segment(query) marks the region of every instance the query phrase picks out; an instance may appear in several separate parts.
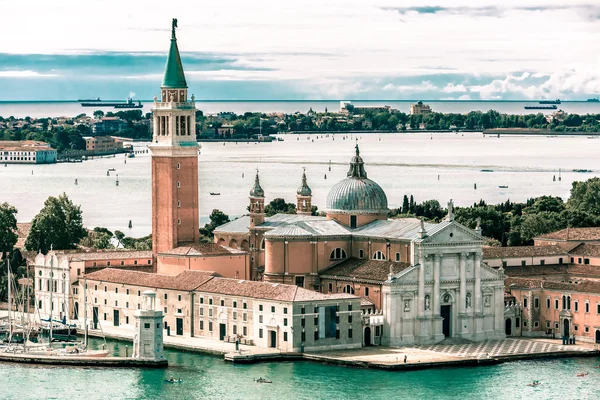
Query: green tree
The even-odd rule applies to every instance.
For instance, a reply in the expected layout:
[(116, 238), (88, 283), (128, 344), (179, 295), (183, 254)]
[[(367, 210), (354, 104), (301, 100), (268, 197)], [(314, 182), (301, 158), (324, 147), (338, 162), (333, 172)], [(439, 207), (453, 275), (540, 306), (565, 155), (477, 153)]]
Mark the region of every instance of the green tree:
[(74, 249), (81, 240), (87, 236), (87, 232), (83, 227), (81, 210), (79, 206), (73, 204), (66, 194), (64, 193), (57, 197), (50, 196), (44, 203), (44, 206), (34, 218), (32, 224), (30, 232), (26, 240), (25, 247), (30, 250), (36, 251), (39, 250), (46, 254), (52, 245), (54, 249), (59, 250)]
[(200, 229), (200, 234), (209, 238), (213, 238), (213, 232), (217, 227), (231, 221), (228, 215), (217, 209), (214, 209), (209, 216), (210, 222)]
[(402, 208), (402, 213), (405, 214), (409, 213), (409, 201), (407, 195), (404, 195), (403, 199)]
[(103, 117), (104, 117), (105, 114), (104, 111), (100, 110), (95, 110), (97, 111), (94, 111), (93, 115), (95, 119), (99, 119)]
[(497, 210), (492, 206), (457, 208), (455, 210), (455, 217), (456, 221), (472, 229), (476, 228), (477, 218), (481, 218), (481, 223), (482, 235), (486, 237), (493, 238), (500, 241), (505, 245), (505, 233), (509, 231), (510, 224), (505, 214)]
[(16, 220), (17, 209), (6, 202), (0, 205), (0, 259), (4, 258), (6, 253), (12, 251), (18, 239), (17, 228), (17, 218)]
[(272, 216), (278, 214), (296, 214), (296, 205), (292, 203), (286, 203), (284, 199), (280, 198), (276, 198), (267, 205), (265, 207), (265, 216)]
[(536, 214), (530, 214), (524, 215), (520, 229), (521, 236), (524, 244), (528, 245), (533, 243), (533, 238), (543, 234), (551, 232), (565, 228), (566, 226), (559, 213), (544, 211)]
[(600, 215), (600, 177), (593, 177), (584, 182), (573, 182), (570, 193), (570, 197), (567, 203), (567, 207), (572, 210), (576, 210), (588, 212), (594, 215)]

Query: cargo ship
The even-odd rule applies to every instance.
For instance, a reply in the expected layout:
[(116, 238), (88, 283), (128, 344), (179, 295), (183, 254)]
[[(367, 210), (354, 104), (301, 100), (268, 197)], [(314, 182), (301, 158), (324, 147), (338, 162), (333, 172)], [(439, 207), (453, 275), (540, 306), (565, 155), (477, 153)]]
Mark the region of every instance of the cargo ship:
[(80, 100), (83, 107), (112, 107), (120, 109), (129, 109), (142, 108), (143, 106), (139, 100), (136, 104), (131, 98), (128, 98), (126, 102), (108, 102), (100, 100), (100, 98), (95, 99), (97, 100), (87, 101)]
[(591, 98), (587, 99), (587, 102), (600, 102), (600, 99), (598, 98)]
[(523, 108), (527, 109), (531, 109), (548, 110), (553, 110), (557, 109), (557, 107), (556, 105), (546, 106), (537, 106), (533, 105), (535, 106), (526, 106)]
[(557, 100), (545, 100), (539, 101), (539, 104), (561, 104), (561, 100), (559, 99), (555, 99)]

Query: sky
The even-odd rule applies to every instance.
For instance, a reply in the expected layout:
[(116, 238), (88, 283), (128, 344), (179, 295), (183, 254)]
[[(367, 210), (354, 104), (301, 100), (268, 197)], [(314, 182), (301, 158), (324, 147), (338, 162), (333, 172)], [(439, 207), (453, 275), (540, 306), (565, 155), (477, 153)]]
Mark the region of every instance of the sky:
[(600, 0), (440, 0), (436, 1), (390, 0), (179, 0), (175, 1), (137, 0), (0, 0), (3, 17), (0, 29), (0, 101), (21, 100), (65, 100), (100, 96), (105, 99), (123, 99), (130, 95), (148, 100), (158, 93), (170, 40), (171, 18), (178, 18), (177, 38), (190, 90), (200, 100), (404, 100), (416, 99), (471, 100), (585, 99), (600, 95)]

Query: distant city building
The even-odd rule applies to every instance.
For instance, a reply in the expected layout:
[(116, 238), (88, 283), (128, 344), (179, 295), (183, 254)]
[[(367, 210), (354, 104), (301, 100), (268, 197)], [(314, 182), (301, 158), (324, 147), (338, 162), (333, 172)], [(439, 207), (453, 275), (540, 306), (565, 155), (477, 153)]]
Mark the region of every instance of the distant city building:
[(217, 128), (217, 134), (220, 136), (230, 135), (230, 136), (235, 134), (235, 129), (234, 131), (233, 125), (229, 124), (223, 124), (221, 127)]
[(22, 141), (0, 141), (0, 163), (7, 163), (30, 164), (36, 164), (55, 163), (57, 159), (57, 151), (44, 142), (28, 140)]
[(104, 117), (99, 120), (93, 121), (91, 125), (92, 133), (96, 135), (104, 135), (116, 133), (120, 131), (126, 127), (126, 122), (122, 120), (118, 117)]
[(86, 150), (88, 154), (97, 155), (118, 153), (123, 151), (123, 141), (114, 137), (110, 136), (95, 136), (93, 137), (85, 137), (86, 145)]
[(418, 103), (412, 104), (410, 106), (410, 115), (414, 115), (427, 114), (432, 113), (432, 110), (430, 106), (425, 104), (421, 101), (416, 102)]
[(558, 110), (546, 116), (545, 117), (547, 122), (550, 123), (556, 122), (558, 123), (562, 122), (567, 118), (568, 114), (562, 110)]
[(340, 101), (340, 113), (346, 114), (350, 113), (357, 114), (363, 114), (369, 111), (374, 113), (387, 112), (392, 112), (391, 106), (386, 105), (382, 106), (357, 106), (353, 104), (349, 101)]

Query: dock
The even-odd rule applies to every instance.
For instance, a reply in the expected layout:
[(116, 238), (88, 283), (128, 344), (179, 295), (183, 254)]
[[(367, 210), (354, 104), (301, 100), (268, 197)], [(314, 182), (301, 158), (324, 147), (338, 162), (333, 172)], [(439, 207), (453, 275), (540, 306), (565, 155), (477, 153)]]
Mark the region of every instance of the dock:
[(29, 364), (74, 367), (86, 367), (131, 368), (165, 368), (169, 365), (167, 359), (157, 360), (150, 360), (138, 359), (130, 357), (96, 357), (74, 356), (51, 356), (22, 354), (6, 352), (7, 353), (0, 353), (0, 362), (5, 362)]

